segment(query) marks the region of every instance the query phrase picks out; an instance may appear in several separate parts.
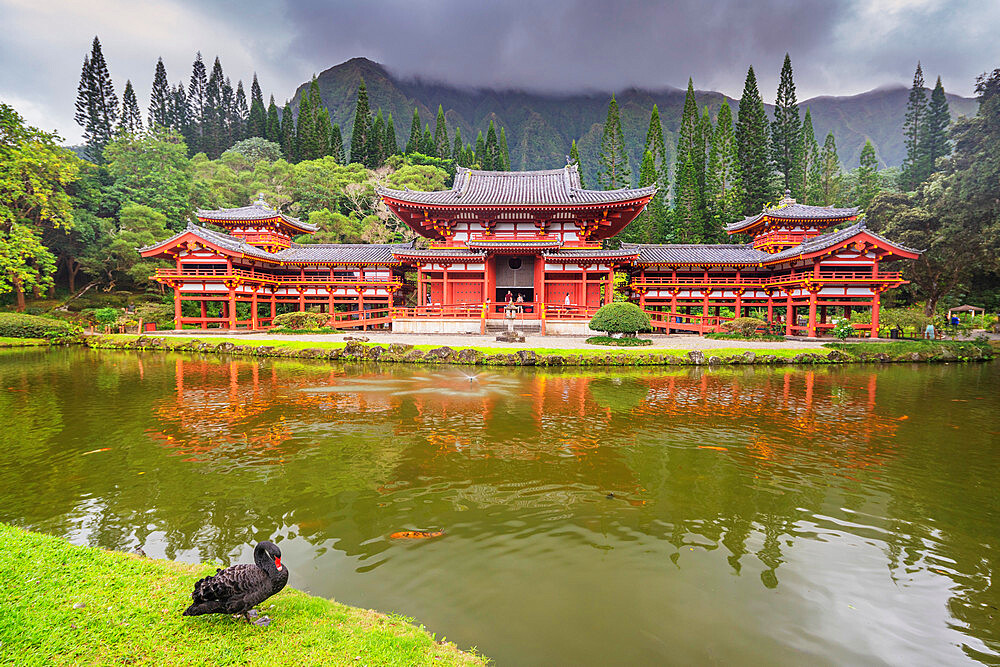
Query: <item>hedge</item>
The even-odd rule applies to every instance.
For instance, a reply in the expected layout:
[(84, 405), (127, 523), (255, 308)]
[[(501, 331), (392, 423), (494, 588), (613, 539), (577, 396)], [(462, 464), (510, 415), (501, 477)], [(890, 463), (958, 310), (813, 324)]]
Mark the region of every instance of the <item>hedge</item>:
[(296, 330), (309, 329), (318, 329), (327, 324), (331, 317), (329, 314), (303, 311), (285, 313), (275, 317), (272, 323), (273, 326)]
[(51, 338), (75, 333), (74, 327), (65, 322), (49, 318), (18, 313), (0, 313), (0, 337), (19, 338)]

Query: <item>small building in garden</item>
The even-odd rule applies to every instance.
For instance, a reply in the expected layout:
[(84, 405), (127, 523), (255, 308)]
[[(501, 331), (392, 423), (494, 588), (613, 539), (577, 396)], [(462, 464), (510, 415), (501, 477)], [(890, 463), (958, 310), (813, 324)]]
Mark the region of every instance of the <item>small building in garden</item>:
[(158, 269), (154, 278), (174, 290), (176, 327), (266, 328), (278, 312), (309, 309), (330, 314), (330, 327), (390, 327), (396, 332), (477, 333), (505, 326), (504, 318), (517, 317), (521, 329), (553, 334), (587, 333), (587, 322), (601, 305), (623, 290), (650, 315), (658, 331), (715, 332), (725, 320), (753, 313), (781, 326), (786, 333), (816, 336), (833, 326), (831, 319), (864, 309), (872, 314), (866, 329), (876, 333), (881, 292), (904, 283), (899, 273), (880, 268), (891, 260), (916, 258), (920, 252), (895, 244), (865, 227), (856, 210), (801, 205), (787, 197), (777, 206), (729, 226), (728, 233), (750, 236), (750, 242), (706, 245), (615, 244), (614, 238), (644, 210), (656, 187), (604, 191), (583, 189), (574, 164), (561, 169), (515, 172), (458, 169), (451, 189), (432, 192), (380, 188), (377, 192), (392, 212), (421, 238), (409, 244), (297, 244), (292, 238), (317, 231), (314, 227), (271, 208), (261, 199), (247, 207), (197, 212), (198, 223), (159, 243), (139, 250), (143, 256), (168, 259), (173, 266)]

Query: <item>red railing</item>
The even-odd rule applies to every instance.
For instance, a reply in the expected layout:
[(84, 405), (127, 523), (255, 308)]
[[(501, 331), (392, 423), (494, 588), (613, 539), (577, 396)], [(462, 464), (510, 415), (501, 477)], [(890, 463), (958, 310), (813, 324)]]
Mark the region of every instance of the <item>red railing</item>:
[(397, 307), (393, 309), (393, 316), (405, 318), (453, 318), (478, 319), (483, 317), (483, 303), (468, 303), (466, 304), (436, 304), (414, 307)]
[(842, 271), (822, 271), (817, 274), (809, 272), (768, 277), (715, 277), (679, 276), (675, 278), (668, 276), (651, 276), (635, 279), (630, 283), (634, 287), (704, 285), (708, 286), (761, 287), (773, 285), (819, 281), (832, 282), (842, 281), (855, 282), (893, 282), (902, 280), (900, 272), (883, 272), (875, 274), (869, 271), (850, 272)]
[(185, 268), (181, 270), (170, 267), (156, 268), (155, 278), (188, 278), (197, 280), (209, 277), (226, 279), (239, 278), (264, 283), (280, 285), (300, 284), (304, 283), (315, 284), (325, 284), (341, 286), (372, 286), (376, 287), (401, 286), (401, 282), (395, 279), (379, 280), (323, 276), (309, 275), (301, 276), (276, 276), (270, 273), (258, 273), (252, 270), (236, 269), (225, 269)]
[(392, 309), (388, 308), (383, 308), (379, 309), (369, 309), (353, 311), (339, 312), (334, 313), (325, 325), (332, 328), (348, 328), (361, 327), (365, 329), (369, 327), (392, 322)]
[(808, 235), (804, 232), (772, 232), (754, 238), (752, 244), (753, 248), (757, 249), (768, 246), (778, 244), (798, 245), (802, 243)]
[(288, 248), (291, 242), (287, 236), (280, 235), (268, 232), (234, 232), (233, 236), (244, 239), (248, 243), (252, 245), (279, 245)]

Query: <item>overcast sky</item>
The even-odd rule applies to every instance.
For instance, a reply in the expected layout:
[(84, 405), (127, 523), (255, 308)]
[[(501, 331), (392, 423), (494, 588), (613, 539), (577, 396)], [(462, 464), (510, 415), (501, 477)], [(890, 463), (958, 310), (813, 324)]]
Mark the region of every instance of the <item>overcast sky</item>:
[(209, 67), (217, 54), (234, 85), (243, 78), (249, 95), (249, 81), (255, 70), (266, 95), (272, 92), (280, 104), (314, 73), (361, 55), (383, 64), (392, 72), (468, 86), (519, 87), (545, 91), (618, 90), (628, 87), (684, 87), (690, 75), (698, 88), (740, 96), (747, 66), (754, 65), (765, 101), (773, 102), (784, 53), (791, 53), (799, 101), (818, 95), (849, 95), (885, 85), (909, 84), (919, 58), (929, 86), (939, 74), (947, 91), (971, 96), (976, 75), (1000, 66), (1000, 0), (523, 0), (362, 0), (357, 2), (306, 0), (264, 2), (221, 0), (0, 0), (0, 99), (18, 109), (34, 126), (57, 131), (70, 142), (79, 141), (80, 132), (72, 117), (81, 64), (95, 34), (99, 36), (119, 97), (128, 78), (133, 82), (145, 117), (156, 57), (163, 57), (171, 84), (188, 80), (195, 52), (201, 50)]

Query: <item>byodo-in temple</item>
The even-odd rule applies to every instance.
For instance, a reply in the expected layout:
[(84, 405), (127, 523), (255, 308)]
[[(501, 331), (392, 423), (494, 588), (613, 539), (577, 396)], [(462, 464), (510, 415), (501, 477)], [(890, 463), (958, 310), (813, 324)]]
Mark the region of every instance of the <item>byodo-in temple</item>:
[(198, 222), (172, 237), (140, 250), (142, 256), (168, 259), (173, 266), (158, 269), (153, 278), (174, 290), (175, 327), (267, 328), (278, 313), (301, 309), (329, 313), (328, 326), (339, 328), (383, 328), (412, 333), (481, 333), (506, 327), (505, 319), (516, 318), (520, 330), (552, 334), (583, 334), (594, 312), (613, 296), (616, 273), (628, 277), (622, 288), (651, 316), (654, 328), (662, 332), (715, 332), (726, 319), (722, 307), (739, 317), (755, 313), (783, 326), (786, 335), (821, 336), (835, 318), (860, 310), (871, 311), (870, 323), (855, 327), (877, 336), (881, 293), (905, 283), (899, 272), (881, 269), (888, 261), (918, 258), (919, 251), (900, 246), (866, 228), (856, 209), (805, 206), (786, 196), (777, 206), (728, 226), (728, 233), (751, 239), (748, 243), (692, 245), (608, 243), (639, 215), (655, 193), (654, 187), (605, 191), (583, 189), (575, 165), (558, 170), (498, 172), (458, 168), (452, 189), (432, 192), (378, 188), (384, 203), (421, 238), (409, 244), (311, 244), (292, 241), (317, 229), (270, 207), (261, 199), (243, 208), (197, 211)]

